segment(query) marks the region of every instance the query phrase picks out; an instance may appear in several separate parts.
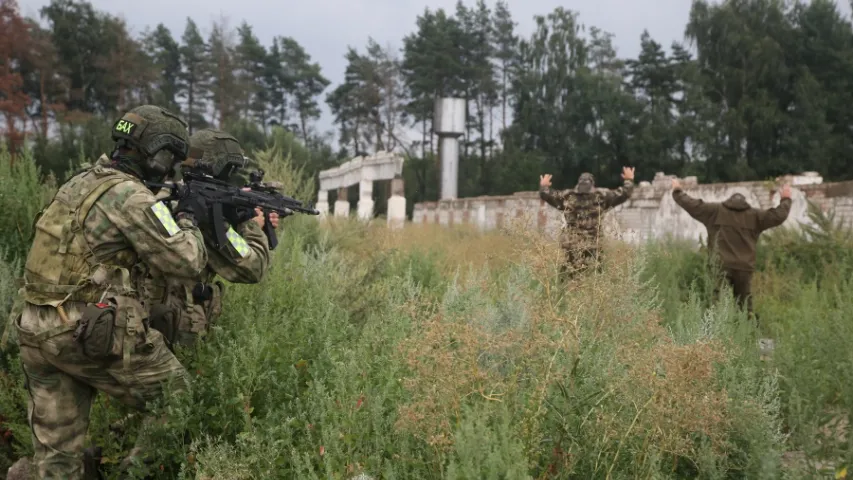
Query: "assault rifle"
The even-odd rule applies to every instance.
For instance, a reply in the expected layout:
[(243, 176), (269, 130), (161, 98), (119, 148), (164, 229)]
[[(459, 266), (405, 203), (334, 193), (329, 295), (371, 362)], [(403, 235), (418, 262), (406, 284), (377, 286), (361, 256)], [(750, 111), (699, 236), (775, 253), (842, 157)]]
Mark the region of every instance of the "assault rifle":
[(210, 222), (213, 228), (213, 243), (216, 248), (221, 249), (228, 243), (226, 234), (228, 230), (224, 214), (225, 208), (238, 212), (254, 212), (254, 208), (261, 208), (265, 219), (263, 228), (269, 242), (270, 251), (275, 249), (278, 243), (275, 230), (270, 220), (270, 214), (275, 211), (281, 217), (285, 217), (295, 212), (319, 216), (319, 211), (310, 206), (303, 206), (302, 202), (282, 194), (277, 186), (262, 182), (264, 171), (260, 170), (250, 173), (250, 182), (242, 188), (233, 185), (224, 180), (235, 169), (226, 167), (222, 172), (216, 172), (216, 177), (204, 172), (206, 165), (196, 165), (190, 168), (184, 168), (182, 173), (184, 184), (146, 182), (147, 187), (158, 189), (163, 188), (171, 190), (170, 196), (162, 200), (166, 202), (177, 200), (193, 195), (200, 195), (209, 207)]

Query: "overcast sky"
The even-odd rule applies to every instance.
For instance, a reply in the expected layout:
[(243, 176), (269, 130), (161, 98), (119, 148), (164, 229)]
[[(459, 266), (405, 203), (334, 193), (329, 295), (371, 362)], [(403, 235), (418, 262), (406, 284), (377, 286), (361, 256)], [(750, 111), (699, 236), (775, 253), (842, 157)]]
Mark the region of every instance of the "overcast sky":
[[(368, 37), (399, 50), (404, 36), (414, 31), (416, 18), (427, 6), (432, 10), (443, 8), (450, 13), (454, 12), (456, 0), (437, 0), (427, 3), (422, 0), (175, 0), (148, 0), (144, 2), (119, 2), (104, 0), (89, 0), (96, 8), (124, 18), (135, 35), (146, 27), (164, 23), (179, 42), (188, 16), (195, 20), (206, 39), (213, 21), (224, 16), (234, 28), (243, 20), (251, 25), (257, 37), (266, 45), (277, 35), (294, 37), (322, 67), (324, 75), (332, 81), (327, 93), (343, 80), (345, 65), (343, 56), (348, 45), (363, 49)], [(533, 31), (533, 16), (547, 14), (558, 6), (578, 12), (581, 22), (614, 34), (617, 52), (621, 57), (635, 56), (639, 49), (639, 38), (645, 28), (655, 40), (667, 47), (674, 41), (682, 41), (691, 3), (691, 0), (512, 0), (508, 3), (520, 35), (527, 36)], [(22, 14), (37, 18), (39, 9), (48, 4), (50, 0), (19, 0)], [(333, 128), (328, 109), (322, 101), (324, 114), (318, 126), (322, 132)], [(848, 2), (842, 2), (842, 8), (849, 14)], [(465, 4), (471, 6), (476, 0), (466, 0)], [(487, 0), (487, 4), (494, 6), (494, 0)]]

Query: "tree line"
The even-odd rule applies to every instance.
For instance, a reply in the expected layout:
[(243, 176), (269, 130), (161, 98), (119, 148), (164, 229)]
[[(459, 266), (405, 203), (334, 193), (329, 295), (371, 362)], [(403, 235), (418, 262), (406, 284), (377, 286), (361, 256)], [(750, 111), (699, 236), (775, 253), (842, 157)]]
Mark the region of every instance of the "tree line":
[[(853, 26), (832, 1), (730, 0), (720, 3), (695, 0), (685, 24), (685, 40), (666, 47), (644, 32), (636, 59), (618, 56), (610, 33), (583, 24), (577, 13), (561, 8), (535, 18), (534, 32), (521, 36), (506, 2), (457, 4), (454, 11), (425, 9), (397, 50), (368, 38), (364, 47), (344, 46), (347, 65), (344, 81), (334, 86), (298, 40), (281, 34), (264, 46), (246, 21), (232, 29), (226, 19), (211, 23), (207, 37), (191, 17), (182, 32), (172, 32), (161, 23), (133, 37), (124, 22), (81, 1), (55, 0), (40, 10), (40, 18), (21, 18), (15, 0), (0, 0), (0, 107), (5, 141), (13, 151), (31, 144), (41, 167), (60, 176), (82, 158), (100, 154), (108, 143), (103, 124), (119, 112), (141, 103), (157, 103), (182, 113), (193, 130), (210, 126), (231, 130), (251, 149), (265, 146), (276, 127), (288, 131), (305, 156), (296, 160), (313, 174), (358, 154), (397, 149), (407, 155), (405, 171), (409, 204), (438, 197), (437, 138), (430, 132), (435, 99), (445, 96), (463, 97), (468, 103), (466, 131), (460, 142), (460, 196), (505, 194), (536, 188), (537, 173), (552, 172), (558, 185), (570, 186), (582, 171), (593, 172), (602, 186), (616, 184), (621, 165), (636, 166), (639, 179), (650, 179), (656, 171), (697, 176), (704, 182), (759, 180), (812, 169), (833, 180), (853, 178), (847, 160), (853, 156)], [(315, 126), (324, 101), (334, 116), (337, 144)]]

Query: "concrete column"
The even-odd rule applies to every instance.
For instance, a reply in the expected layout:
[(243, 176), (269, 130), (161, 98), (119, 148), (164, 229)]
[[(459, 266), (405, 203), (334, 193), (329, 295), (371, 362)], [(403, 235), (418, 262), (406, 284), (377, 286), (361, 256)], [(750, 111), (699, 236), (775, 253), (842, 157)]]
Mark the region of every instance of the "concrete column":
[(442, 160), (441, 167), (441, 200), (453, 200), (458, 198), (458, 164), (459, 160), (458, 145), (458, 139), (456, 136), (440, 136), (440, 156)]
[[(422, 204), (416, 204), (413, 210), (413, 214), (412, 223), (417, 224), (421, 223), (425, 223), (425, 210)], [(389, 221), (389, 225), (391, 222), (391, 218), (390, 213), (388, 217)], [(389, 205), (389, 212), (390, 210), (390, 203)]]
[(368, 221), (373, 218), (374, 210), (374, 201), (372, 197), (373, 191), (373, 180), (361, 180), (359, 186), (359, 200), (357, 206), (357, 211), (359, 219)]
[(315, 207), (320, 213), (320, 218), (327, 217), (329, 209), (328, 198), (328, 191), (322, 190), (318, 192), (318, 199)]
[(465, 125), (467, 106), (466, 100), (461, 98), (437, 98), (433, 118), (433, 132), (439, 136), (439, 150), (441, 161), (441, 200), (449, 200), (456, 199), (458, 195), (458, 139), (465, 131)]
[(481, 203), (477, 208), (476, 213), (476, 219), (475, 221), (480, 231), (485, 231), (487, 228), (486, 220), (487, 222), (486, 211), (486, 207), (485, 203)]
[(396, 178), (391, 181), (391, 195), (388, 200), (387, 211), (387, 222), (389, 228), (401, 228), (404, 226), (406, 217), (406, 200), (404, 194), (404, 182), (402, 178)]
[(451, 201), (439, 201), (437, 208), (437, 223), (443, 226), (450, 226), (450, 217)]
[(347, 187), (343, 187), (338, 189), (338, 196), (334, 206), (334, 217), (348, 217), (350, 212), (350, 205), (348, 199), (348, 191)]

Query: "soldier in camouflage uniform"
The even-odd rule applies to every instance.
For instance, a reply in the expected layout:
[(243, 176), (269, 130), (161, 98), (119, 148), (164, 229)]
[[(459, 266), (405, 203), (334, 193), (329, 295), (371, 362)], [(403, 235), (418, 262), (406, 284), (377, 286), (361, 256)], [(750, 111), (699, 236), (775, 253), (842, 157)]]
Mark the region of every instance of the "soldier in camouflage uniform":
[[(33, 243), (26, 261), (22, 288), (23, 312), (14, 319), (29, 398), (28, 410), (38, 478), (73, 480), (83, 478), (83, 451), (92, 401), (99, 390), (143, 411), (147, 402), (163, 396), (165, 382), (172, 380), (177, 388), (184, 388), (187, 372), (166, 345), (160, 332), (148, 328), (147, 309), (139, 293), (139, 285), (150, 267), (174, 276), (196, 277), (209, 261), (195, 213), (206, 208), (199, 198), (185, 198), (177, 208), (177, 221), (142, 181), (162, 181), (177, 161), (184, 159), (189, 149), (187, 126), (177, 115), (155, 106), (141, 106), (126, 113), (113, 127), (112, 136), (116, 143), (108, 164), (100, 163), (78, 174), (61, 186), (53, 199), (37, 218)], [(133, 453), (137, 455), (143, 450), (138, 444)]]
[[(151, 313), (152, 325), (163, 333), (170, 345), (192, 346), (199, 337), (206, 334), (221, 312), (223, 284), (214, 280), (217, 274), (230, 282), (252, 284), (260, 282), (265, 275), (269, 265), (269, 246), (267, 238), (263, 231), (264, 218), (260, 210), (244, 212), (225, 212), (226, 219), (231, 225), (227, 234), (229, 243), (218, 250), (210, 240), (212, 233), (203, 231), (208, 254), (208, 264), (199, 276), (172, 276), (153, 271), (146, 283), (146, 295), (154, 306)], [(209, 129), (195, 132), (190, 139), (190, 157), (183, 163), (187, 167), (199, 161), (213, 165), (216, 171), (229, 160), (245, 163), (244, 153), (237, 139), (226, 133)], [(248, 179), (232, 173), (231, 182), (237, 185), (245, 185)], [(277, 227), (279, 219), (277, 213), (271, 213), (270, 218), (273, 227)]]
[(604, 213), (628, 200), (633, 191), (634, 168), (625, 167), (622, 172), (623, 186), (614, 190), (596, 189), (593, 174), (583, 173), (574, 189), (558, 191), (551, 188), (551, 174), (540, 175), (540, 198), (555, 208), (563, 212), (564, 223), (560, 237), (560, 243), (566, 257), (561, 269), (561, 276), (566, 278), (589, 268), (590, 264), (597, 264), (601, 221)]

